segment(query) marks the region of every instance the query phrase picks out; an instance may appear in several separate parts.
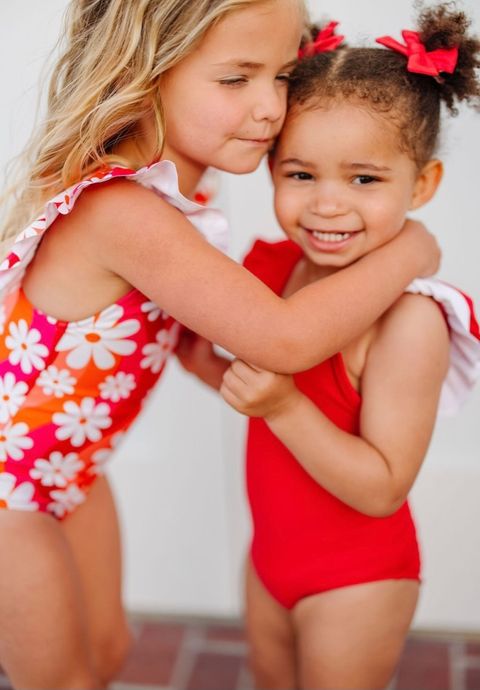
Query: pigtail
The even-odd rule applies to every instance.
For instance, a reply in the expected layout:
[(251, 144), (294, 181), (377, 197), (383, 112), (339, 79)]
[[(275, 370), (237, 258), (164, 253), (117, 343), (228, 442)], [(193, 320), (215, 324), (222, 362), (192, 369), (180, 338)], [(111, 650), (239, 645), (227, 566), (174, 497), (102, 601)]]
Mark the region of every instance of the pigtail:
[(434, 6), (421, 9), (417, 23), (421, 41), (429, 51), (458, 47), (458, 59), (455, 71), (451, 74), (442, 73), (441, 78), (437, 80), (439, 97), (444, 102), (451, 114), (457, 114), (456, 105), (463, 101), (480, 109), (480, 76), (478, 72), (480, 65), (480, 39), (469, 32), (471, 22), (464, 12), (456, 9), (455, 3), (449, 2)]

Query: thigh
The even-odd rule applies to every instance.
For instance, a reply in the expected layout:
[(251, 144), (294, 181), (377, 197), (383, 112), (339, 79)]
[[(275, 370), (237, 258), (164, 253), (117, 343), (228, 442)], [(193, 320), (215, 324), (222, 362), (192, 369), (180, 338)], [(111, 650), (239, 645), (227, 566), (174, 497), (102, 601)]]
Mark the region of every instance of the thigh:
[(294, 609), (293, 616), (297, 637), (301, 687), (334, 690), (355, 688), (359, 690), (380, 690), (386, 687), (395, 671), (416, 606), (419, 588), (418, 582), (413, 580), (388, 580), (341, 588), (303, 599)]
[(89, 651), (87, 627), (82, 589), (75, 562), (57, 521), (53, 517), (38, 513), (28, 513), (15, 510), (0, 510), (0, 541), (2, 545), (0, 575), (0, 662), (14, 687), (38, 689), (71, 688), (100, 688)]
[(290, 690), (295, 687), (295, 641), (291, 619), (289, 611), (280, 605), (268, 592), (258, 577), (249, 558), (246, 567), (246, 584), (245, 589), (246, 611), (246, 626), (249, 645), (250, 661), (256, 687), (265, 690)]
[(121, 664), (128, 648), (130, 636), (122, 601), (122, 565), (120, 531), (114, 500), (107, 479), (102, 476), (97, 478), (90, 491), (87, 500), (61, 523), (61, 527), (73, 554), (79, 574), (84, 595), (86, 618), (92, 651), (100, 677), (107, 681), (111, 679)]

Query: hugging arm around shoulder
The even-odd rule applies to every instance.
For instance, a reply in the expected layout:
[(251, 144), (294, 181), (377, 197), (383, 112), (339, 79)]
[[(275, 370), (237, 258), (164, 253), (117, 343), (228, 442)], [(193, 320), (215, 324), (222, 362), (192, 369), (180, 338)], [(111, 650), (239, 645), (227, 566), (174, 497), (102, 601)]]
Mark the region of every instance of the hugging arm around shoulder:
[(434, 427), (441, 388), (448, 366), (449, 356), (449, 336), (443, 315), (432, 299), (415, 295), (403, 295), (383, 318), (376, 338), (370, 348), (361, 382), (362, 401), (359, 437), (342, 431), (332, 422), (305, 396), (283, 416), (267, 421), (273, 432), (288, 448), (308, 473), (328, 491), (358, 511), (377, 517), (389, 515), (396, 511), (404, 502), (425, 457)]
[[(342, 348), (351, 338), (365, 330), (400, 294), (418, 270), (417, 243), (413, 238), (391, 242), (343, 271), (299, 291), (284, 301), (245, 269), (208, 244), (179, 211), (150, 191), (121, 180), (89, 193), (89, 204), (80, 199), (75, 221), (92, 227), (98, 247), (98, 257), (107, 270), (119, 275), (189, 328), (241, 358), (258, 366), (285, 373), (307, 369)], [(385, 290), (377, 290), (378, 281), (385, 285)], [(399, 252), (404, 255), (404, 261), (399, 260)]]

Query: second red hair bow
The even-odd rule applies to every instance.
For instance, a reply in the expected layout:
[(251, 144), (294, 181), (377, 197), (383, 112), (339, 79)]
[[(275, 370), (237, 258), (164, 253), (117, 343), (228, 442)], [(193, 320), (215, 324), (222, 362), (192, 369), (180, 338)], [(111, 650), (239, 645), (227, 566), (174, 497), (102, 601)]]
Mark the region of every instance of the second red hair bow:
[(313, 56), (319, 53), (335, 50), (343, 41), (345, 37), (342, 35), (335, 35), (335, 29), (340, 22), (332, 21), (323, 29), (319, 32), (314, 40), (305, 44), (299, 51), (299, 57), (300, 59)]
[(427, 75), (434, 77), (440, 77), (441, 72), (452, 74), (455, 70), (458, 58), (458, 48), (456, 47), (427, 51), (425, 45), (421, 42), (419, 33), (414, 31), (406, 30), (401, 32), (406, 44), (404, 45), (387, 35), (376, 39), (376, 42), (390, 49), (400, 53), (408, 57), (407, 69), (411, 72)]

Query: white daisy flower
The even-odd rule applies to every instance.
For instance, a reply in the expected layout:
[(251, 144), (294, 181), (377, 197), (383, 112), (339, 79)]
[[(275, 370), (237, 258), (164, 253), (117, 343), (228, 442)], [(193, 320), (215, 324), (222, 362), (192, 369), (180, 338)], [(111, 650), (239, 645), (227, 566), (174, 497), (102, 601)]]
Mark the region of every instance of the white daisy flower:
[(169, 319), (169, 315), (159, 307), (155, 303), (151, 301), (146, 301), (141, 306), (141, 311), (146, 314), (148, 321), (153, 322), (161, 316), (163, 320)]
[(30, 471), (30, 475), (34, 480), (39, 480), (43, 486), (54, 486), (63, 488), (67, 486), (68, 482), (75, 478), (77, 472), (84, 467), (84, 462), (79, 459), (78, 454), (73, 452), (66, 455), (54, 450), (50, 455), (48, 460), (40, 458), (35, 461), (34, 466)]
[(56, 367), (52, 365), (41, 372), (37, 380), (38, 385), (42, 388), (44, 394), (48, 396), (54, 395), (57, 399), (73, 393), (75, 384), (77, 383), (77, 379), (71, 375), (69, 370), (65, 369), (60, 370)]
[(41, 339), (41, 332), (34, 328), (29, 330), (27, 322), (22, 318), (17, 322), (10, 322), (9, 327), (9, 334), (5, 339), (5, 345), (11, 352), (9, 356), (9, 360), (12, 365), (20, 364), (22, 371), (27, 374), (30, 374), (34, 368), (38, 370), (43, 370), (45, 366), (44, 358), (48, 356), (48, 350), (46, 346), (39, 342)]
[(0, 508), (6, 508), (29, 511), (35, 511), (38, 507), (38, 503), (31, 500), (35, 489), (33, 484), (29, 482), (23, 482), (16, 486), (17, 478), (13, 474), (3, 471), (0, 475)]
[(21, 422), (13, 425), (7, 424), (0, 432), (0, 461), (4, 461), (8, 458), (15, 460), (21, 460), (24, 456), (24, 450), (33, 448), (33, 440), (28, 436), (29, 428), (26, 423)]
[(69, 351), (66, 362), (69, 366), (75, 369), (83, 369), (93, 357), (94, 364), (100, 369), (104, 370), (112, 368), (115, 363), (114, 354), (125, 356), (130, 355), (137, 349), (137, 343), (128, 338), (139, 331), (141, 325), (137, 319), (131, 319), (118, 323), (125, 312), (120, 305), (112, 305), (96, 316), (77, 322), (68, 325), (65, 333), (56, 346), (56, 351)]
[(173, 350), (177, 342), (180, 325), (176, 322), (170, 330), (162, 330), (157, 333), (156, 338), (156, 343), (147, 343), (142, 350), (142, 354), (146, 356), (141, 361), (140, 366), (144, 369), (150, 368), (153, 373), (158, 373), (165, 363), (169, 355)]
[(91, 459), (94, 464), (89, 469), (89, 473), (97, 475), (103, 475), (104, 473), (105, 466), (111, 457), (113, 451), (118, 445), (125, 434), (123, 431), (119, 431), (111, 437), (109, 446), (101, 448), (92, 454)]
[(52, 420), (59, 428), (55, 432), (56, 437), (60, 440), (70, 439), (71, 444), (76, 447), (83, 445), (87, 439), (93, 442), (99, 441), (102, 436), (101, 430), (110, 427), (113, 419), (109, 416), (110, 410), (108, 403), (100, 403), (96, 405), (93, 397), (87, 397), (81, 400), (80, 405), (72, 401), (68, 401), (63, 405), (64, 412), (58, 412), (53, 415)]
[(79, 505), (85, 501), (86, 495), (74, 483), (65, 490), (54, 490), (50, 492), (50, 497), (55, 500), (48, 504), (47, 509), (51, 512), (58, 518), (63, 518), (66, 514), (71, 512)]
[(99, 386), (100, 393), (102, 398), (113, 402), (117, 402), (121, 399), (127, 399), (130, 395), (132, 391), (136, 388), (136, 384), (134, 375), (130, 373), (118, 372), (115, 376), (111, 375), (107, 376), (105, 380)]
[(16, 414), (18, 410), (24, 402), (28, 388), (27, 384), (23, 381), (17, 382), (15, 375), (11, 372), (7, 372), (3, 378), (0, 375), (0, 423), (5, 423)]

